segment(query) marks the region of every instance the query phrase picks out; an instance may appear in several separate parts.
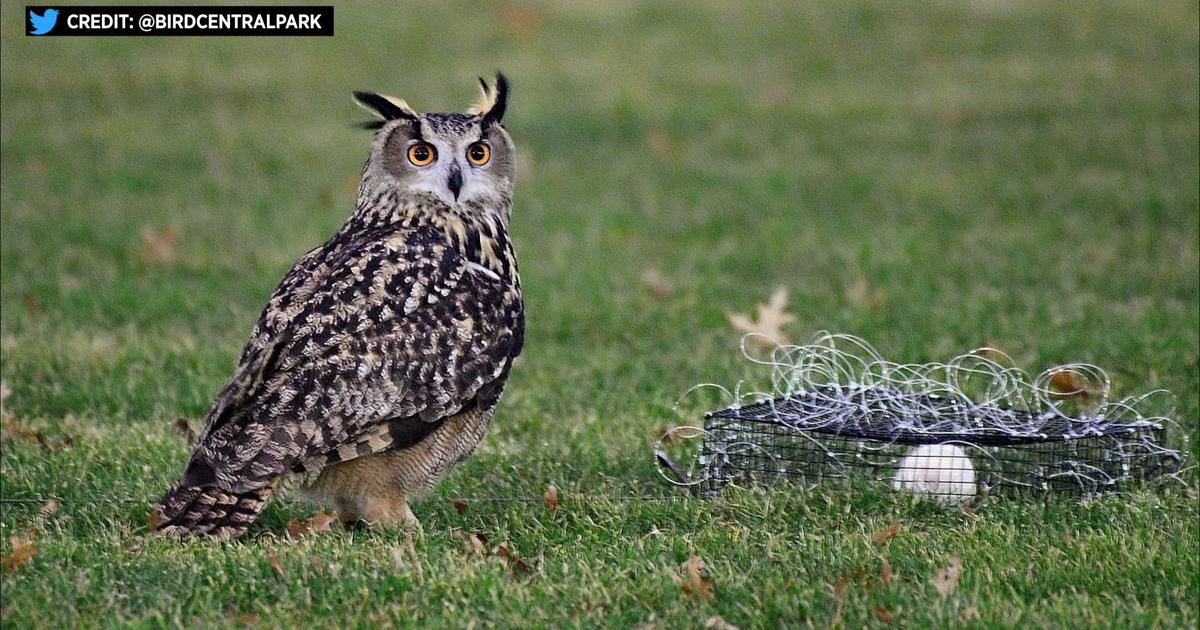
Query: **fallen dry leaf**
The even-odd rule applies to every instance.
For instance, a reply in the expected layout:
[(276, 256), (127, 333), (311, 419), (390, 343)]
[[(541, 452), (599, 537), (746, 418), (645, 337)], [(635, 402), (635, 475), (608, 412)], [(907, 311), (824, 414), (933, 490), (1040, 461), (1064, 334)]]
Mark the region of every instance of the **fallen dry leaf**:
[(877, 309), (881, 307), (886, 299), (886, 295), (882, 288), (877, 287), (872, 288), (868, 280), (864, 277), (859, 277), (855, 282), (846, 289), (846, 295), (848, 300), (853, 304), (857, 306)]
[(1102, 385), (1093, 382), (1085, 376), (1070, 370), (1062, 370), (1053, 374), (1049, 380), (1049, 386), (1054, 392), (1054, 396), (1060, 398), (1079, 398), (1085, 400), (1104, 397), (1106, 394)]
[(58, 512), (59, 508), (59, 502), (55, 499), (51, 498), (45, 502), (38, 512), (38, 516), (42, 518), (48, 517)]
[(272, 567), (280, 577), (284, 577), (285, 573), (283, 565), (274, 551), (267, 551), (265, 555), (268, 561)]
[(716, 630), (740, 630), (738, 627), (726, 621), (718, 615), (713, 615), (704, 623), (704, 628), (710, 628)]
[(461, 530), (452, 530), (451, 535), (464, 540), (464, 553), (471, 555), (487, 555), (487, 547), (486, 549), (487, 538), (486, 534), (478, 532), (468, 532)]
[(893, 574), (892, 566), (886, 558), (882, 558), (882, 563), (880, 577), (882, 584), (886, 586), (891, 582)]
[(35, 443), (42, 447), (47, 447), (47, 442), (45, 436), (39, 431), (27, 429), (21, 426), (13, 417), (9, 416), (4, 419), (0, 433), (7, 439), (15, 438), (30, 442)]
[(9, 573), (18, 569), (29, 561), (33, 556), (35, 552), (35, 547), (31, 538), (18, 535), (12, 535), (10, 539), (12, 550), (9, 554), (4, 554), (0, 555), (0, 565), (2, 565), (4, 573)]
[(139, 252), (139, 258), (146, 265), (156, 265), (168, 263), (174, 261), (176, 257), (176, 252), (180, 237), (179, 231), (172, 227), (158, 228), (151, 226), (144, 226), (141, 232), (142, 243)]
[(641, 279), (642, 282), (656, 298), (661, 299), (666, 298), (674, 289), (674, 283), (656, 267), (651, 266), (645, 269), (642, 274)]
[(493, 550), (493, 554), (507, 561), (509, 567), (517, 572), (527, 574), (532, 572), (532, 567), (519, 557), (519, 555), (509, 549), (507, 542), (502, 542)]
[(461, 499), (456, 499), (453, 504), (455, 509), (458, 514), (462, 514), (468, 509), (470, 504), (466, 501)]
[(198, 434), (195, 428), (185, 418), (179, 417), (175, 421), (173, 426), (176, 432), (182, 435), (190, 442), (195, 442)]
[(651, 129), (645, 134), (643, 139), (646, 145), (655, 155), (661, 159), (666, 159), (671, 158), (674, 154), (674, 144), (666, 132), (660, 129)]
[(697, 556), (693, 555), (682, 564), (679, 573), (673, 575), (673, 579), (681, 588), (685, 594), (695, 597), (699, 597), (710, 602), (714, 596), (714, 583), (707, 573), (703, 560)]
[(301, 522), (294, 519), (290, 520), (287, 526), (288, 535), (292, 537), (299, 537), (305, 535), (331, 531), (332, 524), (336, 521), (336, 515), (321, 510), (309, 520)]
[(881, 546), (889, 542), (897, 536), (900, 530), (900, 522), (893, 522), (882, 530), (874, 534), (872, 538), (872, 544), (876, 546)]
[(939, 594), (944, 598), (952, 594), (957, 588), (962, 571), (961, 559), (957, 556), (951, 556), (948, 565), (937, 569), (932, 579), (933, 583)]
[(854, 569), (845, 570), (832, 585), (831, 589), (834, 599), (840, 600), (845, 593), (848, 587), (853, 583), (863, 581), (867, 574), (867, 569), (864, 565)]
[(527, 38), (537, 34), (542, 28), (542, 17), (540, 12), (532, 6), (509, 3), (505, 3), (498, 6), (495, 13), (498, 22), (506, 27), (513, 35), (523, 38)]
[(769, 349), (775, 346), (789, 343), (788, 337), (782, 331), (782, 326), (795, 321), (795, 317), (785, 311), (788, 301), (788, 291), (781, 287), (774, 292), (767, 303), (757, 305), (757, 320), (752, 320), (748, 315), (737, 313), (727, 313), (728, 320), (735, 330), (749, 336), (748, 342), (762, 349)]
[(702, 430), (696, 427), (671, 425), (665, 426), (660, 425), (652, 435), (652, 442), (661, 442), (662, 445), (670, 445), (685, 440), (689, 440), (698, 437), (702, 434)]
[(423, 570), (416, 552), (411, 532), (406, 534), (406, 539), (403, 546), (396, 546), (391, 549), (392, 561), (396, 569), (402, 572), (409, 572), (419, 578), (423, 575)]
[(879, 605), (875, 605), (874, 611), (878, 619), (884, 623), (890, 625), (893, 623), (893, 617), (891, 613), (883, 607)]
[(989, 339), (976, 353), (980, 357), (1002, 365), (1012, 365), (1013, 361), (1009, 355), (1001, 348), (1000, 344)]
[(549, 485), (545, 493), (544, 498), (545, 503), (548, 509), (552, 511), (557, 509), (558, 505), (558, 493), (557, 488), (553, 485)]

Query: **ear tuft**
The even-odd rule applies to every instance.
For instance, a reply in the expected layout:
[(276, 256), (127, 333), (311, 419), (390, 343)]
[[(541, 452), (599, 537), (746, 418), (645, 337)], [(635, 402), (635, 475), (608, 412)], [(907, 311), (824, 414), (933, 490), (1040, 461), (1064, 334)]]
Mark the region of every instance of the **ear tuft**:
[(360, 124), (365, 129), (377, 129), (383, 126), (383, 122), (398, 119), (418, 120), (418, 114), (402, 99), (370, 92), (363, 92), (357, 91), (353, 93), (355, 101), (358, 105), (382, 118), (382, 121), (374, 121)]
[(503, 73), (497, 72), (494, 85), (489, 89), (486, 82), (481, 77), (480, 81), (485, 89), (485, 100), (478, 105), (475, 113), (482, 113), (482, 126), (486, 128), (492, 124), (500, 123), (506, 110), (509, 88), (507, 77)]
[(483, 77), (479, 77), (478, 80), (481, 87), (481, 94), (478, 100), (470, 107), (466, 110), (468, 114), (482, 115), (493, 107), (495, 95), (492, 88)]

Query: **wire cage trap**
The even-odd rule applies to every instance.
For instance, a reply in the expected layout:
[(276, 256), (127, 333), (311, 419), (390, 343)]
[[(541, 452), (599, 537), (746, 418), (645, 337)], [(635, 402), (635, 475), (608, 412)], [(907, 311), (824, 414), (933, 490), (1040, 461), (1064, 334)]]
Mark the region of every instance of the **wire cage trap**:
[[(1174, 398), (1165, 390), (1109, 401), (1109, 378), (1097, 367), (1079, 363), (1052, 368), (1031, 379), (1003, 353), (992, 349), (975, 350), (945, 363), (901, 364), (886, 361), (866, 342), (853, 336), (821, 333), (806, 345), (777, 347), (765, 361), (742, 351), (749, 360), (772, 367), (771, 392), (729, 393), (735, 404), (705, 415), (703, 426), (675, 427), (660, 439), (655, 451), (667, 481), (710, 496), (730, 484), (761, 485), (785, 480), (807, 484), (825, 480), (866, 481), (947, 503), (964, 503), (978, 496), (1008, 496), (1054, 492), (1092, 495), (1141, 481), (1180, 480), (1184, 451), (1166, 447), (1169, 427), (1172, 438), (1186, 439), (1173, 420)], [(699, 450), (685, 472), (667, 453), (666, 444), (699, 438)]]

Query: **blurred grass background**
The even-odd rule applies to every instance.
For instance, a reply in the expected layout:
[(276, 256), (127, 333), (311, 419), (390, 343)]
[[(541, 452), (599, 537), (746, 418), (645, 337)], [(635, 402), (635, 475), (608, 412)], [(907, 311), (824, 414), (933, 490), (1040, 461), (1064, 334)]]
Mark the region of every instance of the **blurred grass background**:
[[(1200, 595), (1195, 488), (1101, 499), (992, 506), (977, 518), (922, 510), (891, 497), (737, 493), (713, 502), (629, 503), (631, 494), (662, 492), (648, 442), (663, 425), (693, 420), (709, 401), (690, 397), (678, 413), (671, 406), (692, 384), (764, 377), (742, 364), (726, 313), (750, 311), (778, 285), (790, 290), (794, 341), (823, 329), (859, 334), (898, 361), (939, 360), (989, 342), (1034, 372), (1054, 363), (1089, 361), (1108, 369), (1118, 396), (1163, 386), (1178, 394), (1180, 421), (1194, 438), (1200, 425), (1200, 42), (1196, 2), (978, 2), (672, 3), (357, 3), (338, 6), (333, 38), (34, 38), (22, 36), (22, 6), (0, 8), (0, 376), (9, 389), (0, 482), (4, 497), (63, 495), (58, 515), (37, 518), (38, 506), (4, 505), (3, 535), (41, 530), (35, 560), (4, 578), (3, 618), (17, 626), (128, 623), (148, 625), (301, 624), (346, 617), (434, 624), (497, 623), (692, 626), (718, 614), (741, 627), (881, 623), (877, 605), (904, 624), (1195, 626)], [(188, 445), (169, 428), (176, 417), (199, 419), (227, 375), (263, 302), (285, 270), (347, 217), (370, 136), (349, 126), (365, 116), (348, 97), (357, 88), (396, 94), (423, 110), (460, 110), (476, 97), (475, 77), (499, 69), (515, 86), (506, 123), (522, 155), (513, 226), (530, 311), (527, 349), (484, 447), (417, 511), (426, 523), (412, 566), (396, 567), (388, 550), (404, 536), (342, 532), (297, 544), (266, 538), (239, 546), (181, 545), (146, 539), (143, 504), (88, 504), (93, 498), (154, 498), (180, 470)], [(490, 532), (538, 561), (535, 575), (514, 581), (502, 564), (464, 559), (451, 527)], [(839, 575), (886, 552), (903, 578), (889, 588), (829, 594)], [(693, 551), (708, 560), (718, 591), (712, 603), (684, 597), (669, 575)], [(459, 515), (449, 496), (539, 496), (550, 482), (561, 488), (565, 509), (549, 514), (538, 504), (480, 504)], [(953, 552), (966, 566), (959, 595), (944, 602), (926, 579)], [(277, 533), (305, 508), (284, 502), (268, 511), (263, 531)], [(869, 544), (870, 531), (899, 518), (906, 532), (883, 551)], [(642, 281), (652, 267), (667, 279), (668, 291)], [(287, 570), (277, 576), (266, 554), (277, 554)], [(46, 446), (13, 432), (42, 432)]]

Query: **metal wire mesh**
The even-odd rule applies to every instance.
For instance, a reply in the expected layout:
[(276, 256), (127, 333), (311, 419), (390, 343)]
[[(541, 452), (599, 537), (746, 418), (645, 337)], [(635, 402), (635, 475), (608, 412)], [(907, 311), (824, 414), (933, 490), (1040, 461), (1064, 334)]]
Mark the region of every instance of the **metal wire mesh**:
[(807, 430), (795, 428), (777, 418), (765, 417), (734, 419), (711, 413), (704, 425), (704, 436), (698, 463), (703, 472), (700, 490), (712, 494), (732, 482), (744, 485), (767, 484), (783, 479), (807, 483), (823, 479), (869, 479), (895, 486), (903, 466), (922, 470), (971, 469), (977, 488), (974, 494), (1011, 496), (1023, 492), (1076, 492), (1086, 495), (1116, 488), (1128, 481), (1158, 479), (1179, 470), (1180, 455), (1154, 447), (1167, 439), (1165, 427), (1123, 428), (1120, 433), (1064, 439), (1061, 435), (1041, 441), (1030, 438), (1012, 439), (953, 439), (935, 443), (957, 446), (970, 463), (938, 451), (927, 454), (912, 448), (913, 444), (931, 444), (925, 438), (892, 440), (878, 434), (866, 435), (854, 430), (843, 434), (832, 428)]
[(898, 364), (885, 361), (866, 342), (851, 336), (822, 333), (805, 346), (779, 346), (768, 360), (747, 358), (772, 367), (772, 391), (751, 393), (756, 401), (742, 405), (738, 395), (729, 407), (706, 414), (703, 427), (679, 427), (667, 438), (700, 438), (702, 443), (695, 461), (683, 473), (658, 446), (659, 462), (670, 463), (674, 483), (711, 495), (729, 484), (756, 485), (786, 480), (803, 483), (831, 480), (883, 482), (892, 488), (957, 503), (983, 496), (1054, 492), (1076, 493), (1088, 496), (1135, 482), (1179, 478), (1184, 451), (1167, 448), (1168, 427), (1174, 425), (1171, 395), (1162, 391), (1110, 401), (1108, 376), (1096, 366), (1077, 364), (1052, 368), (1031, 379), (1000, 352), (983, 348), (945, 363)]

